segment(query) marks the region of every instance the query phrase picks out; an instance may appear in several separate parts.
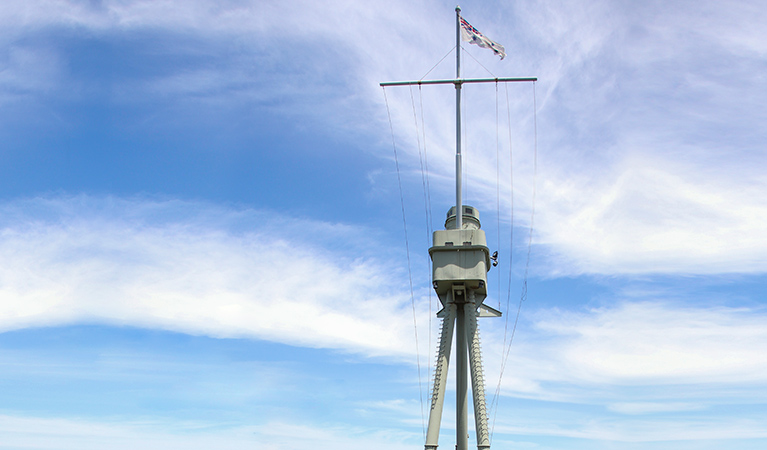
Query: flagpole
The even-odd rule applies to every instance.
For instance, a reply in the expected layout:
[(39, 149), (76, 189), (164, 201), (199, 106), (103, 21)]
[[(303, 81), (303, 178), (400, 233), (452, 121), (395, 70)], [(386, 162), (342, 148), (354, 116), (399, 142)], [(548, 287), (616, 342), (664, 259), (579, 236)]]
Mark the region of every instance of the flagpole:
[[(462, 83), (456, 81), (455, 85), (456, 91), (456, 205), (455, 209), (456, 219), (456, 229), (462, 229), (462, 167), (461, 144), (461, 91)], [(456, 14), (456, 80), (460, 80), (461, 76), (460, 69), (460, 15), (461, 9), (459, 5), (455, 7)]]
[[(456, 337), (456, 450), (468, 450), (468, 379), (467, 375), (468, 363), (468, 350), (464, 308), (458, 305), (455, 325)], [(461, 143), (461, 87), (462, 89), (460, 66), (461, 33), (460, 14), (461, 10), (460, 6), (456, 6), (456, 85), (456, 205), (455, 209), (456, 219), (456, 229), (461, 231), (463, 211), (462, 204), (462, 166)]]

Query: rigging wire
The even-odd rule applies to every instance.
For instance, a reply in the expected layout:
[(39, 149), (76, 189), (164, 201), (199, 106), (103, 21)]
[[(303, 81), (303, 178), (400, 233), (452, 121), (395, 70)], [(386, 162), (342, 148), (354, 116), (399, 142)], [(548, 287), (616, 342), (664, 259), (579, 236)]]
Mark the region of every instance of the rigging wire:
[(418, 341), (417, 322), (412, 276), (411, 263), (409, 251), (409, 244), (405, 211), (404, 198), (395, 139), (393, 130), (393, 126), (387, 97), (385, 87), (382, 87), (385, 101), (392, 139), (393, 150), (399, 190), (405, 242), (410, 290), (411, 303), (413, 316), (414, 331), (416, 348), (416, 356), (418, 372), (419, 388), (419, 394), (421, 407), (422, 425), (424, 440), (426, 439), (424, 404), (421, 377), (420, 357)]
[(448, 56), (456, 49), (456, 46), (452, 46), (454, 47), (443, 56), (429, 71), (421, 77), (419, 81), (424, 79), (427, 76)]
[[(491, 407), (495, 407), (493, 417), (493, 422), (490, 434), (492, 439), (497, 413), (497, 404), (499, 399), (500, 389), (502, 379), (508, 359), (520, 316), (522, 305), (527, 300), (528, 288), (528, 278), (534, 227), (537, 175), (538, 144), (537, 131), (537, 102), (536, 97), (535, 82), (533, 82), (533, 113), (534, 123), (534, 163), (532, 193), (530, 225), (529, 229), (525, 267), (521, 292), (516, 315), (512, 331), (506, 348), (506, 335), (504, 338), (504, 354), (502, 360), (498, 383)], [(511, 284), (511, 263), (510, 265), (509, 287)], [(513, 206), (512, 208), (512, 222), (513, 220)], [(508, 296), (507, 298), (507, 312), (508, 310)], [(508, 91), (507, 93), (507, 106), (508, 104)], [(507, 325), (508, 323), (508, 314), (507, 316)]]
[(423, 138), (424, 158), (424, 165), (426, 173), (427, 208), (428, 214), (427, 225), (430, 235), (433, 231), (433, 221), (432, 208), (430, 194), (430, 185), (428, 163), (426, 140), (425, 125), (422, 92), (422, 86), (419, 84), (419, 97)]
[[(430, 196), (428, 192), (428, 188), (427, 173), (425, 167), (425, 155), (426, 151), (425, 138), (425, 125), (423, 121), (422, 100), (421, 101), (421, 114), (422, 118), (421, 125), (423, 129), (423, 151), (422, 151), (420, 131), (417, 115), (416, 107), (414, 99), (412, 85), (410, 87), (410, 93), (416, 136), (421, 174), (424, 199), (424, 206), (426, 222), (427, 242), (429, 241), (431, 228), (430, 223)], [(421, 92), (419, 85), (419, 97)]]
[[(419, 101), (420, 107), (423, 138), (424, 158), (424, 167), (426, 175), (426, 180), (427, 220), (427, 246), (431, 244), (430, 238), (433, 232), (433, 213), (430, 192), (430, 184), (428, 162), (428, 153), (427, 151), (424, 112), (423, 103), (422, 86), (419, 85)], [(432, 327), (433, 307), (439, 300), (434, 291), (429, 288), (429, 308), (428, 331), (428, 348), (431, 352), (432, 344)], [(431, 365), (431, 359), (427, 357), (428, 365), (428, 379), (432, 380)], [(431, 279), (432, 265), (431, 257), (427, 261), (429, 273), (427, 279)], [(431, 395), (433, 390), (433, 385), (426, 394)], [(436, 300), (433, 303), (432, 299)]]
[[(426, 152), (425, 137), (425, 125), (423, 121), (422, 98), (420, 103), (421, 107), (421, 127), (423, 130), (423, 151), (422, 153), (421, 140), (418, 119), (413, 93), (412, 84), (410, 87), (410, 93), (416, 136), (419, 158), (423, 190), (426, 225), (426, 241), (428, 246), (430, 242), (431, 233), (430, 196), (427, 186), (429, 185), (427, 180), (428, 174), (425, 169), (425, 156)], [(429, 307), (428, 348), (431, 352), (431, 326), (432, 304), (431, 300), (432, 294), (429, 289)], [(431, 368), (430, 359), (427, 359), (427, 379), (431, 379)], [(427, 279), (431, 277), (431, 258), (427, 263)], [(427, 396), (431, 387), (427, 386)], [(419, 85), (419, 98), (422, 91)]]
[(494, 74), (478, 60), (468, 51), (462, 46), (461, 47), (464, 51), (463, 50), (462, 54), (468, 54), (473, 60), (490, 74), (493, 78), (497, 78), (498, 77)]
[[(513, 242), (514, 220), (514, 189), (513, 166), (513, 146), (509, 97), (508, 94), (508, 86), (504, 85), (505, 89), (507, 116), (507, 122), (509, 150), (509, 176), (510, 210), (509, 261), (509, 267), (506, 298), (506, 306), (505, 310), (507, 313), (505, 317), (503, 346), (501, 348), (501, 368), (499, 373), (503, 373), (504, 361), (503, 356), (505, 352), (506, 344), (508, 338), (509, 318), (511, 291), (513, 276)], [(497, 404), (499, 399), (501, 380), (500, 375), (491, 403), (490, 408), (493, 412), (493, 423), (491, 427), (491, 438), (492, 438), (497, 412)]]

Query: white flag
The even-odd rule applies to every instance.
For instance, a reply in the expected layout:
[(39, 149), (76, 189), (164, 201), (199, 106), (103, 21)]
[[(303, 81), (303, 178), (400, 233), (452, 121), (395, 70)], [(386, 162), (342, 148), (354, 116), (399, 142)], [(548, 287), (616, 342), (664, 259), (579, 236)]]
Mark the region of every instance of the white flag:
[(493, 50), (494, 53), (500, 56), (501, 60), (506, 56), (504, 47), (500, 44), (487, 38), (480, 32), (470, 24), (462, 17), (460, 17), (461, 33), (463, 40), (481, 47)]

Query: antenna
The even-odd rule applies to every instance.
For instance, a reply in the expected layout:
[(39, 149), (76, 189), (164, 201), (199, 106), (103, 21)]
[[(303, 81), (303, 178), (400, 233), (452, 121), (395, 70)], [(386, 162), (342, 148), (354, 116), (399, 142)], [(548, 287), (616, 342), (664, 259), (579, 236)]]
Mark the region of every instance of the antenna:
[(497, 265), (497, 252), (491, 256), (486, 243), (485, 233), (481, 229), (478, 211), (471, 206), (463, 205), (462, 192), (461, 130), (461, 90), (464, 83), (507, 82), (536, 82), (536, 77), (462, 79), (460, 68), (460, 43), (463, 31), (471, 42), (485, 48), (490, 48), (503, 59), (505, 52), (502, 46), (486, 38), (460, 16), (461, 8), (456, 6), (456, 78), (452, 80), (441, 80), (382, 82), (381, 87), (392, 86), (435, 84), (454, 84), (456, 91), (456, 204), (448, 211), (444, 230), (433, 231), (433, 246), (428, 250), (433, 263), (432, 283), (443, 307), (437, 314), (442, 320), (437, 360), (435, 367), (434, 384), (425, 446), (425, 450), (437, 450), (445, 395), (448, 369), (454, 332), (456, 336), (456, 450), (468, 450), (468, 371), (471, 377), (477, 446), (479, 450), (490, 449), (490, 444), (483, 371), (477, 317), (500, 317), (501, 313), (483, 303), (487, 295), (487, 273), (491, 266)]

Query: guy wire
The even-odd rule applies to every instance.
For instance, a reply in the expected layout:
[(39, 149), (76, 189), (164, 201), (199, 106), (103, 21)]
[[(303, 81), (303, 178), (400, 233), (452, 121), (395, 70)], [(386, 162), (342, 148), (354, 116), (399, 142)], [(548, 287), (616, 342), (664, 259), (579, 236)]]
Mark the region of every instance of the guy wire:
[(395, 137), (393, 131), (393, 126), (385, 88), (386, 87), (382, 87), (384, 95), (391, 135), (399, 190), (405, 242), (410, 290), (411, 303), (413, 316), (414, 331), (416, 348), (416, 356), (418, 372), (419, 392), (422, 420), (422, 428), (424, 439), (426, 439), (424, 404), (422, 386), (419, 347), (418, 342), (417, 321), (412, 278), (411, 261), (409, 251), (409, 244), (403, 193)]

